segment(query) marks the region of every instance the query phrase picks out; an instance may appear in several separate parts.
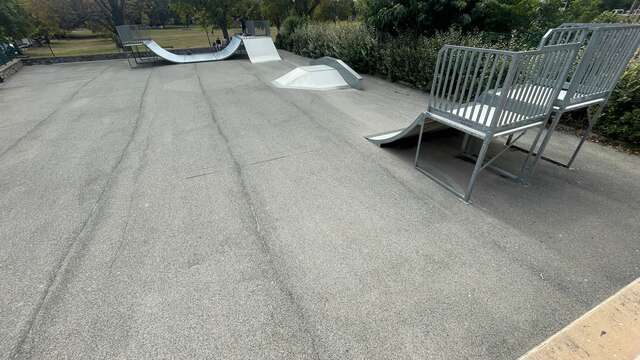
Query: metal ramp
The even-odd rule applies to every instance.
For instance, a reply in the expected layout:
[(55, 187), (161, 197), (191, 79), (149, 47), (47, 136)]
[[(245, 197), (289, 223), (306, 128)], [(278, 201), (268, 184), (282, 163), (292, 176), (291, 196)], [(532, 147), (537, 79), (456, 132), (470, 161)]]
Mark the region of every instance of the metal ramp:
[(249, 58), (252, 63), (260, 63), (274, 61), (282, 61), (271, 37), (261, 36), (241, 36), (242, 42)]
[(305, 66), (296, 68), (272, 82), (274, 86), (281, 88), (305, 90), (333, 90), (349, 88), (349, 84), (345, 81), (338, 71), (333, 68), (326, 65), (315, 65), (311, 66)]
[(421, 112), (410, 125), (404, 128), (371, 135), (365, 136), (368, 141), (381, 147), (385, 147), (392, 146), (399, 143), (405, 139), (419, 136), (422, 122), (424, 122), (424, 128), (422, 129), (424, 133), (446, 129), (446, 126), (432, 120), (426, 119), (425, 114)]
[(227, 46), (223, 50), (204, 53), (192, 54), (177, 54), (165, 49), (152, 39), (143, 35), (142, 31), (135, 25), (124, 25), (116, 27), (122, 46), (129, 54), (128, 61), (132, 59), (138, 64), (154, 61), (158, 59), (162, 59), (176, 64), (216, 61), (224, 60), (229, 58), (244, 48), (249, 58), (252, 63), (260, 63), (272, 61), (280, 61), (281, 59), (271, 37), (268, 36), (269, 32), (268, 22), (263, 21), (258, 24), (260, 29), (265, 29), (265, 35), (255, 35), (257, 25), (252, 23), (253, 32), (251, 36), (237, 35), (233, 36)]
[(143, 40), (144, 46), (150, 51), (159, 57), (167, 61), (174, 63), (192, 63), (224, 60), (234, 55), (239, 50), (243, 40), (238, 36), (234, 36), (228, 45), (223, 50), (209, 53), (180, 55), (170, 52), (163, 48), (153, 40)]

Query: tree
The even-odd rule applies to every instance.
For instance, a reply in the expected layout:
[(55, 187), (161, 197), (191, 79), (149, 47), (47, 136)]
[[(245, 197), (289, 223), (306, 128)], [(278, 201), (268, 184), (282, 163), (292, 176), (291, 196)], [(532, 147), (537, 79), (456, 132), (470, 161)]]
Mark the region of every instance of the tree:
[(111, 32), (117, 40), (116, 30), (116, 26), (123, 25), (125, 24), (125, 20), (126, 0), (94, 0), (99, 15), (94, 18), (95, 22)]
[(0, 41), (4, 40), (13, 41), (28, 36), (33, 29), (30, 22), (29, 16), (23, 7), (18, 4), (16, 0), (2, 0), (0, 3)]
[(260, 11), (263, 17), (271, 21), (279, 30), (285, 18), (289, 15), (293, 8), (291, 0), (263, 0), (260, 5)]
[(146, 9), (146, 14), (148, 18), (149, 24), (153, 26), (163, 26), (167, 25), (169, 21), (171, 16), (171, 12), (169, 6), (169, 0), (155, 0), (151, 1)]
[(231, 20), (231, 11), (235, 2), (234, 0), (177, 0), (176, 3), (183, 3), (179, 6), (191, 7), (195, 12), (195, 16), (196, 20), (203, 28), (207, 29), (212, 25), (216, 25), (222, 30), (224, 38), (228, 40), (229, 39), (228, 26)]
[(292, 0), (294, 5), (294, 9), (295, 13), (299, 16), (310, 16), (318, 5), (320, 4), (321, 0)]
[(603, 10), (602, 4), (601, 0), (575, 0), (571, 1), (568, 1), (568, 5), (566, 7), (567, 17), (571, 19), (574, 22), (589, 22), (600, 14)]
[(188, 27), (189, 27), (196, 11), (191, 4), (181, 1), (177, 1), (173, 0), (175, 1), (170, 2), (169, 7), (171, 11), (173, 11), (180, 20), (181, 23)]
[(537, 12), (542, 1), (536, 0), (481, 0), (476, 4), (471, 13), (471, 21), (469, 26), (487, 31), (502, 33), (507, 33), (513, 30), (525, 30), (530, 27), (533, 22), (537, 17)]
[(361, 0), (358, 5), (367, 24), (372, 26), (379, 31), (395, 35), (405, 33), (432, 34), (439, 30), (445, 30), (454, 24), (464, 24), (468, 22), (467, 1), (463, 0)]
[(62, 33), (66, 30), (75, 28), (85, 20), (84, 15), (80, 9), (79, 1), (69, 0), (29, 0), (25, 2), (34, 23), (41, 33), (56, 34)]
[(628, 9), (633, 4), (633, 0), (566, 0), (566, 18), (573, 22), (590, 22), (592, 21), (605, 11), (616, 9)]
[(206, 28), (212, 25), (216, 26), (222, 30), (224, 38), (228, 40), (230, 38), (228, 30), (229, 25), (233, 19), (246, 18), (250, 16), (254, 16), (258, 14), (260, 10), (260, 4), (258, 0), (176, 0), (194, 9), (196, 18), (199, 24)]
[(314, 10), (312, 16), (314, 20), (324, 21), (347, 20), (353, 14), (354, 10), (354, 2), (350, 0), (321, 0)]

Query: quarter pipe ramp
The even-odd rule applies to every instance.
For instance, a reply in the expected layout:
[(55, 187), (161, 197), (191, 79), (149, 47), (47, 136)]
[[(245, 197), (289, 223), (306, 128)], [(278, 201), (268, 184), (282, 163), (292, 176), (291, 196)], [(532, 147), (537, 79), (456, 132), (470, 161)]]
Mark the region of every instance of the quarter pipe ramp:
[(174, 63), (189, 63), (213, 61), (225, 60), (235, 54), (239, 50), (242, 40), (239, 36), (234, 36), (228, 45), (223, 50), (215, 52), (198, 54), (181, 55), (170, 52), (163, 48), (153, 40), (143, 40), (143, 44), (152, 52), (159, 57), (167, 61)]
[(270, 37), (254, 37), (234, 36), (230, 42), (223, 50), (215, 52), (207, 53), (183, 55), (176, 54), (166, 50), (153, 40), (142, 40), (144, 46), (159, 57), (173, 63), (189, 63), (215, 61), (224, 60), (234, 55), (243, 45), (252, 63), (259, 63), (273, 61), (280, 61), (281, 59)]

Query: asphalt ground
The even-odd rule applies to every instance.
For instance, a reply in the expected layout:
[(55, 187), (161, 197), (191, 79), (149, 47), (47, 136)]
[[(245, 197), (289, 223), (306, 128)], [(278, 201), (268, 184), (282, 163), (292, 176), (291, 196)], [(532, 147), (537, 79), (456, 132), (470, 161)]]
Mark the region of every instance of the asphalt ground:
[[(522, 186), (489, 171), (481, 172), (471, 205), (465, 204), (413, 168), (414, 144), (385, 150), (368, 143), (363, 136), (405, 126), (425, 108), (426, 94), (373, 77), (365, 77), (365, 89), (318, 92), (278, 89), (269, 82), (308, 60), (282, 52), (285, 61), (253, 65), (246, 59), (209, 63), (129, 68), (125, 60), (26, 67), (0, 86), (0, 350), (0, 358), (394, 359), (515, 359), (639, 276), (640, 268), (640, 159), (593, 143), (586, 144), (572, 171), (542, 162), (530, 185)], [(473, 165), (456, 157), (461, 137), (455, 131), (425, 137), (423, 159), (459, 181), (469, 174)], [(571, 135), (557, 134), (547, 154), (560, 157), (578, 140)], [(515, 150), (501, 160), (505, 166), (518, 166), (523, 155)]]

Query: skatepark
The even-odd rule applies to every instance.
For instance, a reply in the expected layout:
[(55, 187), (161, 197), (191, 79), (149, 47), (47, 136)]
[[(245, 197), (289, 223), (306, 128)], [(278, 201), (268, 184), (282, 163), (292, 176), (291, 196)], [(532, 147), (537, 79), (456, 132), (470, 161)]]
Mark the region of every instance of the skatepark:
[[(594, 143), (586, 143), (573, 171), (542, 162), (527, 187), (488, 171), (479, 177), (473, 205), (467, 205), (413, 169), (415, 144), (382, 150), (363, 137), (407, 126), (424, 110), (425, 93), (365, 75), (364, 90), (301, 91), (276, 87), (271, 82), (311, 60), (280, 51), (281, 61), (253, 64), (246, 58), (192, 64), (131, 67), (123, 60), (27, 67), (0, 86), (0, 104), (4, 110), (0, 127), (0, 182), (2, 257), (0, 350), (9, 358), (52, 357), (65, 358), (254, 358), (309, 359), (348, 358), (515, 359), (635, 279), (640, 269), (640, 248), (637, 243), (640, 163), (637, 158)], [(460, 134), (451, 131), (426, 136), (424, 156), (460, 179), (474, 167), (472, 163), (449, 161), (459, 148)], [(546, 153), (564, 153), (576, 137), (560, 133)], [(523, 156), (519, 151), (507, 152), (504, 161)]]

